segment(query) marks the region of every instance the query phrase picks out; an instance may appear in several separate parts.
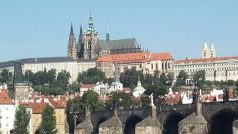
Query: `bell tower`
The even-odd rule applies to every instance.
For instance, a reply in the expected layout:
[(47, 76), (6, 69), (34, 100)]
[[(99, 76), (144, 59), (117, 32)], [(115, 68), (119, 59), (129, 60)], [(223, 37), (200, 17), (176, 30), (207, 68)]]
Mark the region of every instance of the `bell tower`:
[(216, 57), (216, 52), (214, 46), (214, 45), (215, 44), (211, 43), (210, 55), (212, 59), (213, 58)]
[(83, 49), (79, 51), (81, 51), (81, 56), (79, 56), (79, 58), (86, 59), (93, 59), (98, 56), (97, 48), (98, 38), (98, 32), (95, 30), (93, 22), (93, 18), (90, 13), (88, 28), (84, 33), (83, 32), (81, 43), (82, 41), (81, 45), (81, 49)]
[(202, 58), (210, 58), (210, 50), (206, 41), (205, 40), (204, 45), (202, 51)]

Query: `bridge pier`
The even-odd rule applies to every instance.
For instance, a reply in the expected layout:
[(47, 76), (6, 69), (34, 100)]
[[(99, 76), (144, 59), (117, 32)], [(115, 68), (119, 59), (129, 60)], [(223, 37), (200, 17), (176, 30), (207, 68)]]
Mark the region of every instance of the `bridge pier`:
[(233, 134), (237, 134), (238, 132), (238, 120), (235, 120), (233, 123)]

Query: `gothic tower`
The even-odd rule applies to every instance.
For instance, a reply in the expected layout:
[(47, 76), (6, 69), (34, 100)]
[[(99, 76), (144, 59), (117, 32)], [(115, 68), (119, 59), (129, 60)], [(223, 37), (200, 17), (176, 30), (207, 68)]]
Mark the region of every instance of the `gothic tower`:
[(79, 58), (82, 59), (93, 59), (98, 56), (97, 44), (98, 42), (98, 33), (94, 28), (91, 14), (90, 13), (89, 24), (89, 25), (86, 31), (83, 33), (82, 38), (80, 41), (81, 42), (81, 46), (80, 48), (81, 54), (79, 54)]
[(80, 32), (77, 45), (77, 55), (78, 59), (83, 59), (83, 56), (84, 48), (82, 40), (83, 40), (83, 31), (81, 23), (80, 25)]
[(211, 59), (212, 58), (216, 57), (216, 52), (214, 46), (213, 42), (212, 44), (211, 42), (210, 55)]
[(73, 30), (72, 22), (71, 24), (71, 28), (69, 38), (68, 45), (68, 49), (67, 56), (69, 57), (73, 57), (71, 58), (76, 59), (77, 52), (76, 49), (76, 40)]
[(202, 58), (210, 58), (210, 50), (206, 41), (205, 40), (204, 45), (202, 51)]
[(110, 40), (109, 27), (107, 27), (106, 37), (106, 41), (110, 41)]

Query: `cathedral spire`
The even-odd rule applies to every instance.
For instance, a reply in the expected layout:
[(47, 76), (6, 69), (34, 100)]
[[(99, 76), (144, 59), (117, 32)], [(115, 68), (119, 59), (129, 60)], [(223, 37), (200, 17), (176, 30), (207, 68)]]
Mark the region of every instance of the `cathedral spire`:
[(205, 40), (203, 48), (203, 50), (209, 50), (209, 48), (206, 40)]
[(93, 19), (92, 21), (93, 18), (91, 14), (91, 13), (90, 11), (89, 24), (89, 28), (93, 28)]
[(75, 59), (76, 59), (77, 52), (76, 51), (76, 40), (73, 30), (73, 26), (71, 21), (71, 26), (69, 38), (68, 45), (68, 49), (67, 56), (72, 58)]
[(82, 24), (80, 22), (80, 36), (82, 36), (83, 35)]
[(72, 21), (71, 24), (70, 36), (74, 36), (73, 28)]
[(106, 41), (110, 41), (109, 26), (107, 26), (106, 39)]

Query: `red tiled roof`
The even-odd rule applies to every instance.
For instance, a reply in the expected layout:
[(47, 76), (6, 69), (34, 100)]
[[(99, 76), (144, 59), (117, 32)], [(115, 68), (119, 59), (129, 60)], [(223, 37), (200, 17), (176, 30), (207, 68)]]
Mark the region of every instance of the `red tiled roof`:
[(46, 105), (46, 103), (20, 103), (20, 105), (22, 105), (28, 108), (32, 108), (32, 113), (35, 114), (42, 114), (44, 109)]
[(151, 55), (151, 60), (169, 60), (173, 59), (172, 55), (168, 52), (163, 52), (165, 53), (156, 53)]
[(156, 60), (166, 60), (173, 59), (171, 54), (169, 52), (163, 53), (157, 53), (155, 54), (151, 52), (141, 52), (137, 53), (131, 53), (121, 54), (117, 54), (106, 56), (102, 56), (97, 59), (97, 62), (110, 62), (127, 63), (138, 63)]
[(87, 89), (93, 88), (97, 85), (95, 84), (82, 84), (81, 83), (80, 88), (89, 88)]
[(4, 89), (0, 90), (0, 104), (3, 105), (8, 105), (11, 104), (9, 105), (14, 104), (8, 93), (8, 90), (7, 89)]
[(67, 106), (67, 101), (66, 100), (61, 98), (60, 100), (49, 99), (49, 101), (53, 106), (55, 108), (66, 108)]
[(176, 61), (175, 64), (186, 63), (194, 63), (203, 62), (201, 63), (207, 62), (211, 62), (222, 61), (229, 60), (233, 59), (238, 60), (238, 56), (235, 56), (231, 57), (222, 57), (208, 58), (197, 58), (189, 59), (189, 58), (181, 60)]
[(163, 97), (162, 103), (166, 104), (171, 105), (179, 104), (181, 101), (181, 95), (179, 94), (173, 94), (168, 96), (167, 95), (164, 99)]

